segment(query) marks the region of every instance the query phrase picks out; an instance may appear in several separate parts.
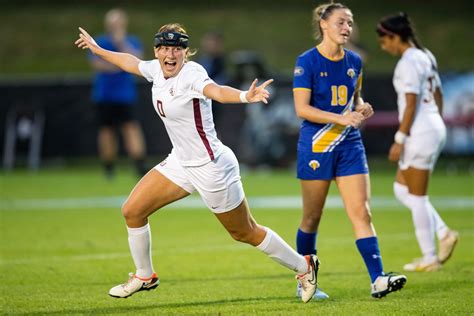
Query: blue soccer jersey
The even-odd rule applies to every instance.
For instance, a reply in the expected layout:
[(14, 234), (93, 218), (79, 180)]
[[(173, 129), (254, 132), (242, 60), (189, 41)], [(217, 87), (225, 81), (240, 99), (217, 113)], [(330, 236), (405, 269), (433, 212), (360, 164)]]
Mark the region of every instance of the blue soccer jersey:
[[(118, 72), (96, 72), (96, 74), (93, 87), (92, 98), (95, 103), (113, 103), (127, 105), (133, 104), (136, 100), (137, 95), (135, 77), (131, 74), (121, 70), (116, 71)], [(110, 35), (101, 35), (96, 40), (98, 45), (105, 49), (110, 50), (115, 52), (119, 51), (118, 47), (114, 44)], [(141, 42), (136, 36), (128, 35), (126, 39), (127, 44), (136, 50), (141, 52), (143, 50)], [(91, 53), (90, 58), (100, 58), (92, 54)]]
[[(360, 90), (362, 79), (362, 62), (360, 56), (349, 50), (344, 50), (344, 57), (339, 60), (331, 60), (321, 54), (316, 47), (305, 52), (298, 57), (294, 73), (293, 89), (298, 90), (302, 89), (311, 91), (310, 105), (322, 110), (339, 114), (354, 110), (354, 96), (356, 91)], [(321, 124), (304, 120), (301, 125), (297, 151), (302, 152), (323, 153), (363, 147), (359, 130), (352, 127), (335, 124)]]

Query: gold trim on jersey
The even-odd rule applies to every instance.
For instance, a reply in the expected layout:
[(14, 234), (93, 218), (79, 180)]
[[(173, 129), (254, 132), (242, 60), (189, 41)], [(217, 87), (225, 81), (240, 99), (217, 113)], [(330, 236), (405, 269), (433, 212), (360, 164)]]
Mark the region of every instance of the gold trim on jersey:
[(298, 90), (303, 91), (312, 91), (312, 89), (308, 88), (293, 88), (293, 91), (300, 91)]
[(361, 72), (357, 80), (356, 86), (355, 88), (355, 92), (360, 92), (362, 87), (363, 76), (362, 72)]
[(343, 49), (343, 53), (341, 57), (336, 59), (337, 58), (332, 58), (328, 56), (323, 53), (322, 52), (319, 47), (321, 45), (319, 45), (315, 47), (322, 56), (331, 61), (337, 62), (338, 61), (342, 60), (345, 56), (345, 52)]
[[(313, 136), (312, 147), (312, 151), (315, 153), (332, 152), (335, 147), (343, 140), (344, 140), (350, 130), (350, 126), (345, 126), (337, 124), (331, 123), (327, 124)], [(351, 110), (354, 98), (353, 95), (350, 101), (345, 108), (342, 115), (348, 114)]]

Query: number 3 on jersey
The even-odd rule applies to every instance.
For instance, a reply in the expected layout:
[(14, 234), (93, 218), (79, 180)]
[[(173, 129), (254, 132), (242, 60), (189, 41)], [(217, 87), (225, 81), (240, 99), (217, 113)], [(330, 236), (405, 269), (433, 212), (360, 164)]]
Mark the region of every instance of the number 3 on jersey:
[(331, 89), (332, 95), (331, 102), (331, 106), (345, 106), (347, 103), (347, 93), (348, 91), (347, 86), (343, 85), (337, 86), (332, 84)]
[(166, 117), (166, 116), (163, 109), (163, 105), (162, 101), (158, 100), (157, 99), (156, 109), (157, 107), (157, 112), (158, 112), (160, 116), (165, 117)]

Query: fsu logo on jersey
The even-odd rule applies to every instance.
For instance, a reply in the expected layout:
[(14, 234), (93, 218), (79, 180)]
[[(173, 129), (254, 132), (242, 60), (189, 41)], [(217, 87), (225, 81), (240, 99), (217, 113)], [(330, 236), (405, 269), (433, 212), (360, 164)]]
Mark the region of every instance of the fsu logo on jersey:
[(170, 88), (169, 92), (171, 96), (174, 96), (175, 93), (173, 88)]
[(347, 75), (351, 78), (353, 78), (355, 75), (355, 70), (351, 68), (350, 67), (347, 71)]
[(316, 169), (320, 167), (320, 163), (316, 160), (311, 160), (308, 165), (315, 171)]

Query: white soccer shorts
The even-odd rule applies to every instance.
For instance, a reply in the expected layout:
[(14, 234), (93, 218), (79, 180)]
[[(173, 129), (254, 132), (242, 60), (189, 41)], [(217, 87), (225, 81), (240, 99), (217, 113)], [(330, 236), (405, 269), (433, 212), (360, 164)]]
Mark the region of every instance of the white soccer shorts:
[(188, 192), (192, 193), (197, 190), (207, 207), (214, 213), (223, 213), (234, 209), (241, 204), (245, 196), (241, 181), (239, 165), (234, 153), (230, 148), (224, 146), (222, 153), (214, 160), (203, 165), (194, 167), (188, 166), (181, 166), (176, 156), (172, 151), (163, 162), (153, 167), (173, 182)]
[(410, 135), (406, 140), (399, 162), (399, 168), (404, 171), (410, 167), (422, 170), (433, 170), (440, 153), (444, 146), (446, 141), (446, 129), (441, 130), (435, 130), (418, 134)]

